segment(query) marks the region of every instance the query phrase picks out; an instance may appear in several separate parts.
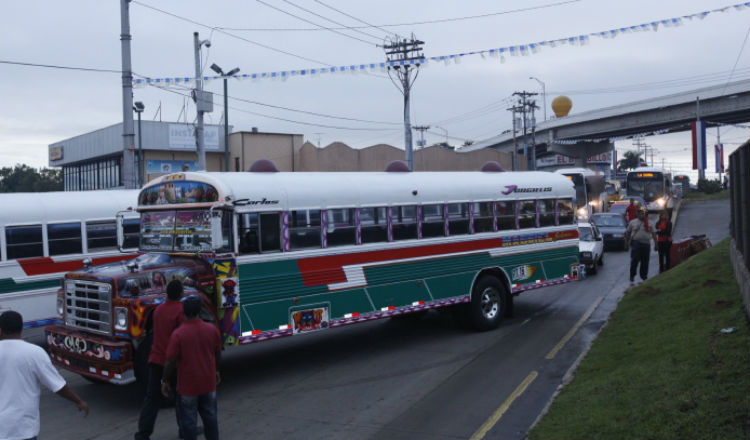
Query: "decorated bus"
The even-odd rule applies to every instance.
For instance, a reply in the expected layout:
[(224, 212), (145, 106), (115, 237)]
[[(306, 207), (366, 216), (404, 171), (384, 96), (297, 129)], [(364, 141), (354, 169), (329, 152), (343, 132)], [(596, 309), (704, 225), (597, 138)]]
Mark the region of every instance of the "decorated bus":
[(226, 347), (335, 328), (372, 320), (451, 306), (479, 331), (493, 329), (512, 311), (513, 297), (523, 292), (575, 280), (579, 275), (575, 191), (569, 178), (545, 172), (425, 172), (291, 173), (267, 172), (220, 173), (188, 172), (163, 176), (145, 186), (139, 196), (141, 255), (135, 260), (89, 268), (67, 274), (64, 281), (62, 324), (46, 328), (51, 359), (60, 367), (96, 380), (122, 384), (134, 381), (143, 371), (152, 339), (151, 313), (165, 298), (165, 285), (173, 279), (182, 280), (187, 294), (199, 294), (203, 303), (202, 318), (217, 325)]
[[(0, 194), (0, 294), (0, 312), (11, 308), (22, 314), (25, 328), (41, 327), (57, 321), (56, 298), (63, 275), (67, 272), (83, 268), (84, 264), (99, 264), (131, 258), (136, 254), (118, 252), (116, 220), (117, 212), (137, 206), (138, 190), (107, 190), (107, 191), (20, 193)], [(127, 237), (126, 247), (137, 249), (139, 226), (139, 219), (134, 211), (123, 223)], [(58, 303), (57, 309), (61, 310), (62, 305)]]
[(672, 192), (672, 182), (670, 173), (667, 172), (660, 168), (648, 167), (640, 167), (628, 172), (626, 179), (626, 192), (628, 196), (642, 196), (646, 203), (646, 209), (650, 212), (658, 212), (666, 209), (670, 215), (674, 207), (675, 201)]
[(594, 212), (604, 212), (607, 206), (608, 194), (606, 189), (605, 176), (602, 174), (586, 168), (563, 168), (555, 171), (555, 173), (563, 175), (567, 177), (573, 182), (576, 193), (576, 209), (577, 215), (580, 220), (588, 220)]

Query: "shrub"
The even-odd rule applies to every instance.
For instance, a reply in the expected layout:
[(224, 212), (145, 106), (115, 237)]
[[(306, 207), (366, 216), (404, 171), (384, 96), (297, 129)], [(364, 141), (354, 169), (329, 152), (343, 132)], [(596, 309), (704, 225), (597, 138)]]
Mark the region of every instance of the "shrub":
[(704, 179), (698, 179), (697, 190), (699, 191), (708, 194), (719, 192), (723, 189), (721, 182), (717, 179), (712, 180)]

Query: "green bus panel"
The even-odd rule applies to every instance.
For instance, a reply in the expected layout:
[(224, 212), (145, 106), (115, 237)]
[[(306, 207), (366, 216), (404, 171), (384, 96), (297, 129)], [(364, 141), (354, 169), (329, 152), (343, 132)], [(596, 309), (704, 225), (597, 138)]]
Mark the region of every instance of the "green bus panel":
[(367, 283), (366, 288), (329, 292), (327, 285), (305, 286), (295, 260), (240, 264), (238, 270), (240, 284), (241, 328), (243, 332), (254, 330), (277, 330), (279, 326), (289, 323), (289, 309), (311, 304), (330, 303), (330, 319), (340, 318), (349, 313), (367, 313), (391, 306), (410, 306), (413, 302), (424, 301), (437, 300), (465, 295), (469, 293), (477, 271), (489, 267), (502, 267), (510, 279), (511, 284), (530, 284), (542, 279), (548, 280), (561, 278), (570, 272), (570, 265), (577, 263), (578, 251), (577, 245), (566, 248), (493, 257), (486, 252), (370, 266), (363, 269)]
[(13, 293), (48, 288), (60, 287), (61, 285), (60, 277), (57, 278), (44, 280), (23, 282), (18, 283), (11, 278), (8, 278), (0, 280), (0, 294), (9, 293)]
[(410, 306), (415, 302), (420, 301), (430, 302), (430, 297), (425, 284), (420, 280), (410, 280), (404, 282), (373, 286), (366, 288), (377, 311), (385, 307), (393, 306), (397, 307)]
[(330, 317), (339, 318), (349, 313), (370, 313), (374, 311), (373, 307), (368, 299), (364, 289), (351, 290), (299, 296), (297, 302), (292, 298), (264, 302), (252, 304), (248, 303), (241, 305), (240, 323), (242, 332), (260, 329), (264, 331), (278, 330), (279, 326), (289, 323), (291, 309), (297, 310), (304, 309), (305, 304), (318, 306), (325, 303), (330, 306)]
[(453, 297), (464, 296), (470, 294), (473, 281), (477, 271), (473, 270), (474, 271), (429, 278), (425, 281), (430, 292), (435, 300), (444, 299)]

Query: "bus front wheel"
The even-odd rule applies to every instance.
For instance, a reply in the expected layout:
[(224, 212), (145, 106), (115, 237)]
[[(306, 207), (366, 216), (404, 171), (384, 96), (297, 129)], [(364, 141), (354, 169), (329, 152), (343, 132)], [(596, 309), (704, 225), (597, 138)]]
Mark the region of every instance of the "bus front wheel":
[(487, 331), (498, 327), (506, 311), (507, 305), (507, 294), (503, 285), (495, 276), (484, 276), (473, 288), (471, 301), (469, 305), (469, 312), (470, 322), (477, 331)]

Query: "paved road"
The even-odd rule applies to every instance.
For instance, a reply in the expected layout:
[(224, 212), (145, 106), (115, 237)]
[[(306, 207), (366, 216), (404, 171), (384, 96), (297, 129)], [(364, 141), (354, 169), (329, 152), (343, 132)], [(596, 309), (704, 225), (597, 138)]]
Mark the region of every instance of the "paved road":
[[(626, 252), (605, 253), (605, 264), (598, 274), (581, 281), (522, 294), (516, 301), (516, 315), (493, 332), (475, 333), (458, 326), (447, 314), (432, 313), (420, 320), (384, 320), (228, 350), (221, 365), (225, 380), (219, 389), (219, 415), (222, 438), (290, 439), (466, 439), (479, 432), (484, 438), (521, 439), (549, 401), (565, 375), (591, 343), (628, 286)], [(99, 439), (116, 440), (133, 438), (142, 394), (136, 385), (121, 387), (91, 384), (79, 377), (64, 373), (71, 386), (92, 405), (89, 419), (81, 419), (67, 401), (45, 393), (42, 399), (42, 439)], [(675, 236), (706, 232), (713, 243), (727, 235), (728, 201), (687, 203), (682, 209)], [(162, 410), (153, 439), (177, 438), (173, 408)], [(656, 254), (652, 254), (650, 274), (657, 273)], [(705, 210), (722, 220), (712, 222)]]

